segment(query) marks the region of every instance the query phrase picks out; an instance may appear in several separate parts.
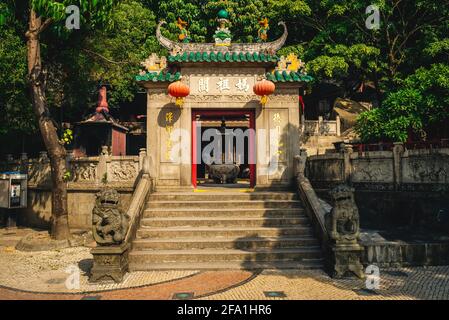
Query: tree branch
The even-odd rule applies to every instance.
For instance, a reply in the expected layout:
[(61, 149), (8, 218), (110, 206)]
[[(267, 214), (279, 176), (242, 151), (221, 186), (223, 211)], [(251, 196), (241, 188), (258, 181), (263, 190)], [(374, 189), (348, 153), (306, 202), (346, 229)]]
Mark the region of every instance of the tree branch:
[(38, 34), (44, 31), (53, 21), (53, 19), (51, 18), (47, 18), (41, 25), (39, 29), (38, 30)]

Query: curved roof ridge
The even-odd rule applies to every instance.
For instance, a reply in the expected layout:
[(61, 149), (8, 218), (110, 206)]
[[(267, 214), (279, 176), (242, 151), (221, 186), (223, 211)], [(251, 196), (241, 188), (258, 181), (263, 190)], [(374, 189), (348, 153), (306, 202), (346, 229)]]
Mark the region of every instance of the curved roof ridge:
[(161, 45), (171, 51), (171, 54), (177, 53), (190, 52), (231, 52), (229, 53), (249, 52), (253, 53), (256, 52), (260, 53), (261, 52), (267, 53), (274, 55), (284, 45), (288, 35), (287, 25), (282, 21), (277, 24), (282, 25), (284, 29), (283, 35), (276, 40), (270, 42), (260, 43), (233, 43), (229, 46), (218, 46), (214, 43), (182, 43), (173, 41), (163, 36), (161, 32), (161, 26), (165, 24), (165, 21), (160, 21), (157, 27), (156, 34), (158, 40)]

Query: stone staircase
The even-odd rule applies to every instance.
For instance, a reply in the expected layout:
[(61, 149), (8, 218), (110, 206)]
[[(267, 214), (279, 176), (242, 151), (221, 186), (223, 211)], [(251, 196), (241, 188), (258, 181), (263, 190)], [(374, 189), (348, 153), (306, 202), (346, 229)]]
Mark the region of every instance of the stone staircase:
[(214, 192), (158, 192), (151, 194), (129, 258), (131, 271), (167, 269), (246, 269), (268, 268), (273, 269), (299, 269), (322, 268), (322, 259), (318, 241), (314, 237), (309, 221), (296, 194), (289, 192), (244, 192), (232, 191)]

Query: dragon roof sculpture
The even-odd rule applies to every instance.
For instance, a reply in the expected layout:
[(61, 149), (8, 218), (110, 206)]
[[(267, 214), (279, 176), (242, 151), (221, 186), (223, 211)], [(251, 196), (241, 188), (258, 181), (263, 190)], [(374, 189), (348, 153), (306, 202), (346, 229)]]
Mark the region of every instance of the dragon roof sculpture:
[(288, 36), (287, 25), (283, 22), (279, 22), (278, 25), (282, 25), (284, 29), (283, 35), (275, 41), (270, 42), (248, 43), (233, 43), (228, 46), (218, 46), (214, 43), (186, 43), (173, 41), (163, 36), (161, 32), (161, 27), (167, 22), (162, 21), (157, 25), (156, 35), (159, 42), (162, 46), (168, 49), (171, 55), (178, 55), (186, 52), (217, 53), (221, 52), (224, 53), (262, 53), (271, 55), (275, 55), (278, 50), (282, 48)]

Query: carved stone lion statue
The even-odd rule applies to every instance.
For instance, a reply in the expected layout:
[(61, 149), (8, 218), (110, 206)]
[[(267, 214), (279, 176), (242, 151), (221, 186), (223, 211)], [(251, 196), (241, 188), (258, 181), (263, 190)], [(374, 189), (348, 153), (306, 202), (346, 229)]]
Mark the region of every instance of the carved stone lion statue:
[(129, 223), (129, 216), (118, 208), (119, 200), (119, 195), (117, 191), (113, 189), (105, 189), (97, 193), (96, 198), (96, 202), (92, 212), (93, 236), (97, 244), (104, 246), (121, 244), (125, 238)]
[(346, 185), (339, 185), (330, 191), (333, 204), (333, 209), (325, 217), (326, 228), (328, 231), (330, 238), (334, 240), (337, 244), (352, 243), (356, 243), (359, 236), (359, 214), (354, 197), (354, 189)]

